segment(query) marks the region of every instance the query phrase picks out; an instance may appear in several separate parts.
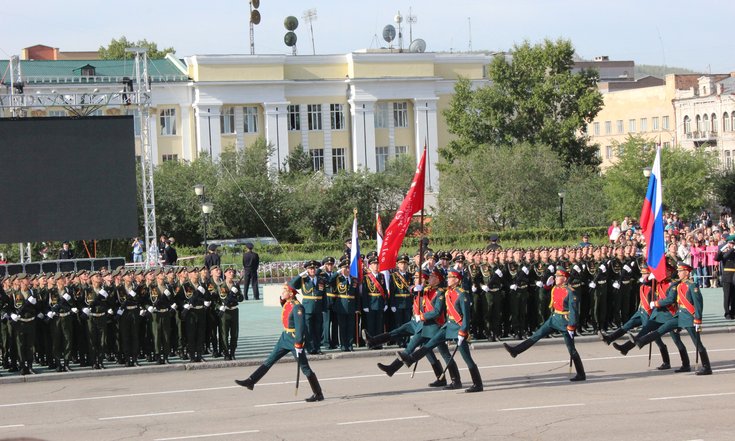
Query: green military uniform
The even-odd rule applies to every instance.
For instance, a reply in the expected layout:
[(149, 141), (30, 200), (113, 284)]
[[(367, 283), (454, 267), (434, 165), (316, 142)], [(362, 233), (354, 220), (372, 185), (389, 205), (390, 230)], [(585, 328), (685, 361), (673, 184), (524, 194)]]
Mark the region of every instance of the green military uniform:
[[(379, 272), (373, 273), (369, 270), (364, 273), (362, 289), (362, 306), (364, 315), (366, 320), (365, 328), (369, 335), (377, 335), (384, 332), (384, 313), (387, 308), (388, 293), (387, 293), (383, 274)], [(377, 264), (377, 257), (374, 257), (369, 260), (369, 264)]]
[[(322, 310), (325, 293), (326, 284), (324, 279), (319, 279), (316, 274), (316, 269), (320, 266), (317, 261), (313, 260), (306, 263), (304, 266), (307, 270), (307, 274), (294, 277), (289, 283), (290, 287), (301, 292), (302, 298), (301, 302), (304, 309), (306, 332), (306, 338), (305, 343), (307, 352), (311, 354), (321, 354), (321, 342), (323, 321)], [(309, 269), (315, 270), (313, 277), (308, 274)]]
[(520, 339), (524, 337), (528, 328), (527, 315), (528, 294), (529, 284), (529, 268), (521, 262), (517, 262), (513, 261), (508, 264), (507, 271), (511, 282), (508, 288), (508, 294), (510, 302), (511, 328), (516, 337)]
[[(13, 323), (17, 348), (18, 360), (22, 375), (26, 375), (32, 373), (32, 366), (34, 358), (34, 353), (35, 335), (36, 329), (35, 322), (37, 318), (38, 301), (33, 292), (29, 287), (21, 285), (20, 289), (12, 291), (13, 308), (10, 317)], [(18, 276), (22, 283), (26, 283), (24, 273)]]
[[(53, 355), (56, 360), (56, 372), (69, 371), (69, 360), (71, 356), (71, 348), (73, 337), (73, 329), (71, 308), (73, 300), (63, 283), (57, 283), (56, 287), (49, 290), (49, 311), (47, 315), (50, 319), (52, 341)], [(54, 279), (59, 280), (63, 278), (61, 275), (57, 275)]]
[[(139, 327), (138, 323), (140, 316), (140, 309), (137, 297), (136, 287), (133, 282), (128, 280), (117, 286), (115, 299), (117, 307), (116, 315), (118, 319), (119, 336), (121, 351), (128, 367), (136, 366), (139, 347)], [(124, 277), (131, 277), (130, 272)]]
[[(231, 360), (235, 358), (235, 352), (237, 348), (237, 342), (239, 334), (239, 311), (238, 304), (244, 300), (244, 296), (233, 279), (221, 281), (222, 282), (217, 284), (217, 294), (214, 298), (215, 306), (220, 317), (220, 327), (219, 331), (220, 341), (220, 347), (223, 352), (225, 360)], [(226, 271), (235, 272), (231, 267)]]
[[(397, 329), (405, 323), (411, 321), (412, 296), (410, 289), (414, 285), (413, 274), (406, 272), (402, 272), (397, 268), (390, 273), (390, 305), (393, 316), (393, 329)], [(407, 342), (406, 336), (402, 336), (395, 340), (401, 347), (405, 347)], [(403, 255), (397, 260), (407, 264), (409, 259), (407, 255)]]
[(183, 286), (184, 299), (182, 316), (184, 320), (186, 331), (187, 349), (191, 361), (201, 363), (205, 345), (206, 329), (206, 319), (205, 302), (210, 302), (209, 292), (198, 282), (193, 282), (190, 278)]
[(534, 268), (536, 291), (536, 303), (537, 307), (535, 325), (534, 330), (541, 324), (545, 322), (550, 316), (550, 312), (548, 307), (550, 300), (550, 290), (551, 286), (548, 284), (549, 278), (553, 276), (555, 269), (554, 264), (547, 259), (536, 262)]
[[(330, 283), (334, 288), (336, 297), (333, 303), (333, 312), (336, 314), (340, 348), (342, 351), (349, 352), (354, 351), (353, 347), (356, 334), (356, 325), (357, 323), (355, 314), (356, 308), (356, 297), (358, 293), (358, 284), (357, 279), (350, 279), (349, 274), (345, 275), (340, 271), (335, 272)], [(340, 268), (349, 268), (349, 260), (342, 260), (339, 265)]]
[(170, 338), (171, 334), (171, 322), (174, 311), (171, 307), (174, 302), (174, 294), (171, 287), (164, 283), (158, 283), (158, 279), (155, 284), (149, 288), (149, 298), (150, 304), (147, 311), (152, 315), (151, 323), (153, 342), (153, 348), (158, 365), (168, 363), (168, 357), (170, 352), (171, 344)]
[(486, 324), (487, 299), (484, 292), (481, 287), (484, 285), (484, 272), (490, 273), (487, 271), (483, 271), (484, 264), (473, 262), (468, 266), (469, 274), (471, 281), (470, 290), (472, 298), (472, 312), (471, 335), (476, 339), (484, 339), (490, 334)]

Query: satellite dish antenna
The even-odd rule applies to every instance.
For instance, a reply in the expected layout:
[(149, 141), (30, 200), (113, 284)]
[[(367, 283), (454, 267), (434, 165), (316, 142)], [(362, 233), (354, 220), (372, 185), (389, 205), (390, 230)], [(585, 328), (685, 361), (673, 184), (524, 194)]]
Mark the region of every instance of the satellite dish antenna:
[(251, 20), (250, 20), (254, 25), (258, 25), (261, 21), (261, 15), (259, 11), (254, 9), (251, 13)]
[(252, 7), (257, 9), (260, 5), (260, 0), (251, 0)]
[(293, 31), (297, 28), (299, 24), (298, 19), (294, 16), (287, 16), (284, 21), (284, 24), (285, 28), (289, 31)]
[(382, 35), (384, 40), (390, 44), (395, 38), (396, 34), (396, 30), (394, 26), (389, 24), (383, 28), (383, 30)]
[(426, 42), (422, 39), (419, 38), (412, 41), (409, 47), (409, 52), (420, 53), (421, 53), (425, 52), (426, 48)]
[(291, 31), (290, 31), (285, 34), (284, 38), (284, 42), (287, 46), (291, 47), (295, 46), (297, 41), (297, 37), (295, 33)]

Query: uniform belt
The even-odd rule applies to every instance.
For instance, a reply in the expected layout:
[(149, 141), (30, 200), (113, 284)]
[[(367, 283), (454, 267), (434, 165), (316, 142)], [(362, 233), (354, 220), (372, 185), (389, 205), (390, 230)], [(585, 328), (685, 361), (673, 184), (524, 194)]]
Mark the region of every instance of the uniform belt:
[(369, 293), (369, 296), (374, 297), (382, 297), (383, 295), (379, 293)]
[(70, 315), (72, 313), (68, 312), (63, 312), (58, 314), (59, 317), (66, 317)]
[(629, 280), (626, 280), (622, 281), (622, 284), (630, 284), (631, 281)]
[(411, 296), (411, 294), (395, 294), (394, 297), (407, 298)]
[(192, 306), (192, 309), (200, 310), (204, 308), (204, 306), (202, 305), (198, 306)]
[(131, 310), (138, 309), (138, 306), (126, 306), (127, 311), (128, 310)]
[(735, 268), (723, 268), (723, 271), (728, 272), (735, 272)]
[(90, 313), (89, 315), (92, 317), (101, 317), (105, 315), (104, 311), (103, 313)]
[(35, 320), (35, 317), (29, 318), (22, 318), (22, 317), (18, 319), (22, 322), (23, 322), (27, 323), (32, 321)]
[(317, 300), (319, 300), (323, 297), (319, 296), (310, 296), (304, 295), (303, 294), (302, 299)]
[(154, 309), (154, 312), (160, 313), (161, 312), (167, 312), (171, 309), (169, 308), (163, 308), (159, 309)]
[(353, 299), (356, 297), (353, 295), (338, 295), (338, 298), (345, 299)]
[(554, 313), (560, 315), (569, 315), (569, 311), (561, 311), (555, 310)]
[(295, 328), (284, 328), (284, 332), (291, 333), (295, 333)]
[(598, 281), (597, 283), (598, 285), (602, 285), (607, 283), (607, 280), (602, 280), (604, 281)]
[(239, 308), (236, 306), (232, 307), (226, 307), (226, 310), (236, 310)]
[(327, 297), (337, 297), (337, 294), (331, 293), (327, 293), (327, 295), (326, 293)]

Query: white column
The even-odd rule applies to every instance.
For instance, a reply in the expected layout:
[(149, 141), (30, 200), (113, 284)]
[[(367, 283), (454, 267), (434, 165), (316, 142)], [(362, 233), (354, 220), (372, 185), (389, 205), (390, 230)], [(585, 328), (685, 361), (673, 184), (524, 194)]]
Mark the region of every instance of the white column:
[(438, 135), (437, 104), (438, 98), (434, 97), (427, 98), (418, 98), (414, 99), (414, 116), (416, 131), (416, 143), (415, 147), (417, 164), (420, 159), (423, 152), (424, 145), (427, 144), (427, 167), (426, 172), (427, 190), (431, 192), (438, 192), (439, 178), (438, 171), (436, 167), (438, 160)]
[(269, 158), (269, 168), (275, 170), (280, 170), (289, 154), (287, 108), (289, 102), (272, 102), (263, 104), (265, 111), (265, 139), (267, 144), (273, 145), (274, 149), (272, 154)]
[(331, 126), (331, 118), (330, 103), (322, 103), (322, 123), (324, 146), (323, 145), (324, 159), (324, 173), (328, 176), (332, 176), (332, 149)]
[(302, 104), (299, 106), (300, 132), (302, 141), (301, 142), (303, 150), (308, 153), (310, 148), (309, 143), (309, 124), (308, 117), (309, 119), (308, 110), (308, 104)]
[(221, 139), (220, 118), (221, 106), (207, 105), (202, 104), (195, 106), (196, 111), (197, 141), (197, 149), (199, 153), (203, 152), (211, 155), (213, 159), (219, 158), (221, 153)]
[[(181, 128), (181, 159), (184, 160), (189, 161), (193, 160), (192, 155), (193, 150), (191, 145), (193, 137), (192, 132), (192, 126), (190, 123), (190, 108), (185, 105), (181, 105), (181, 123), (179, 127)], [(151, 121), (151, 127), (155, 127), (155, 119)]]
[(350, 100), (350, 111), (352, 122), (352, 150), (351, 154), (353, 171), (357, 171), (361, 169), (366, 169), (372, 171), (376, 171), (374, 112), (375, 101), (356, 101)]
[(234, 122), (235, 126), (236, 142), (235, 147), (236, 151), (241, 151), (245, 149), (244, 140), (244, 121), (243, 106), (234, 106)]

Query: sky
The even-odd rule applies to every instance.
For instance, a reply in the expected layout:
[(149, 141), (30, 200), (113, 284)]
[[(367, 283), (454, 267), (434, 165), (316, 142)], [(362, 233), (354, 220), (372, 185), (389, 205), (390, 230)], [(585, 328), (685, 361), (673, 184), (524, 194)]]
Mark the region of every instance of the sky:
[[(342, 54), (361, 49), (383, 46), (382, 31), (385, 25), (393, 23), (398, 10), (404, 17), (404, 47), (408, 46), (410, 32), (406, 17), (411, 13), (417, 18), (412, 27), (413, 37), (425, 40), (427, 51), (463, 51), (472, 50), (505, 51), (526, 40), (536, 44), (546, 39), (570, 39), (579, 56), (587, 60), (605, 54), (612, 60), (632, 60), (638, 63), (688, 68), (700, 72), (725, 73), (735, 70), (735, 35), (732, 31), (735, 1), (715, 0), (701, 4), (676, 0), (620, 0), (616, 1), (548, 0), (391, 0), (260, 0), (261, 23), (255, 27), (255, 54), (291, 54), (283, 42), (285, 16), (292, 15), (299, 19), (297, 50), (300, 55), (312, 55), (311, 35), (308, 24), (301, 18), (307, 9), (316, 9), (316, 19), (312, 22), (314, 47), (317, 54)], [(124, 35), (131, 41), (143, 39), (156, 42), (159, 48), (174, 47), (178, 57), (201, 54), (249, 54), (250, 50), (248, 23), (249, 0), (210, 0), (205, 2), (180, 0), (136, 0), (95, 2), (72, 0), (28, 0), (0, 10), (0, 59), (20, 54), (22, 48), (38, 44), (56, 47), (63, 51), (93, 51)]]

